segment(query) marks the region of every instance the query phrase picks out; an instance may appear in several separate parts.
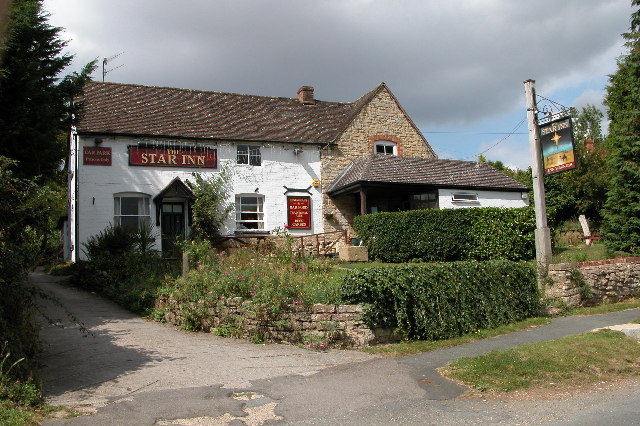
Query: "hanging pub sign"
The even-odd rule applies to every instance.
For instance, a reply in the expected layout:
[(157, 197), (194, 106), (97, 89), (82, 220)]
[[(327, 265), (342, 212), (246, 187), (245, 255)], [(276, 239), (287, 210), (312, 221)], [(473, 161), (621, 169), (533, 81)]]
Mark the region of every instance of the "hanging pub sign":
[(129, 164), (137, 166), (181, 167), (198, 168), (217, 168), (217, 150), (205, 148), (186, 148), (178, 147), (174, 148), (166, 147), (149, 147), (129, 146)]
[(112, 166), (112, 151), (111, 147), (105, 147), (83, 146), (83, 165), (104, 166)]
[(311, 229), (311, 210), (310, 212), (311, 200), (309, 196), (289, 196), (287, 199), (288, 223), (288, 228), (293, 229)]
[(571, 122), (571, 118), (567, 117), (562, 119), (556, 120), (540, 126), (540, 135), (542, 154), (544, 163), (545, 175), (548, 175), (573, 169), (577, 167), (574, 151), (572, 127)]

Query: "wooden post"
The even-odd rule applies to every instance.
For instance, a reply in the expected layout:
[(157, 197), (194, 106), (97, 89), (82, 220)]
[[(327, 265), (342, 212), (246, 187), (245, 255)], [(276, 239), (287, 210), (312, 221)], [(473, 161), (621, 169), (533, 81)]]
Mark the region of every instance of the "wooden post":
[(547, 276), (548, 267), (551, 262), (551, 244), (550, 231), (548, 227), (546, 213), (546, 206), (544, 182), (544, 171), (542, 161), (542, 153), (537, 115), (537, 109), (535, 97), (535, 80), (527, 80), (524, 83), (525, 89), (531, 161), (533, 184), (534, 201), (536, 221), (535, 241), (536, 247), (536, 257), (538, 269), (538, 282), (539, 286), (543, 286), (542, 279)]
[(366, 193), (364, 189), (360, 189), (359, 193), (360, 195), (360, 214), (363, 215), (367, 214), (367, 204)]
[(188, 254), (185, 250), (182, 254), (182, 275), (183, 277), (187, 277), (189, 270), (189, 256)]

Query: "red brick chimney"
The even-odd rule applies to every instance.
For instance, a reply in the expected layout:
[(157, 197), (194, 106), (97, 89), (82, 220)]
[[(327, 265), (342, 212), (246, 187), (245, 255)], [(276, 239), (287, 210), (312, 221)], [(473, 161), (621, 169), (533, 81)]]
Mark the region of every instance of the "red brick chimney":
[(584, 144), (587, 152), (592, 152), (595, 150), (595, 146), (594, 141), (589, 138), (584, 141)]
[(313, 105), (315, 104), (314, 93), (314, 88), (311, 86), (303, 86), (299, 88), (297, 93), (299, 102), (300, 102), (305, 105)]

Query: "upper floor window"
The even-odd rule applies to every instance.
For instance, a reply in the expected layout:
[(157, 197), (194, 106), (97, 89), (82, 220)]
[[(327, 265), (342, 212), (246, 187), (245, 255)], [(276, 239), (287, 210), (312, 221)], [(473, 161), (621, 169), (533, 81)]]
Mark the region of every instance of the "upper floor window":
[(257, 166), (261, 165), (261, 157), (260, 146), (241, 145), (237, 145), (237, 164), (245, 164)]
[(379, 140), (374, 142), (374, 150), (376, 154), (387, 155), (397, 156), (397, 146), (396, 142)]
[(150, 198), (147, 194), (125, 193), (114, 195), (114, 224), (131, 229), (138, 229), (141, 225), (150, 225)]
[(249, 229), (256, 230), (260, 230), (264, 229), (264, 211), (263, 207), (264, 203), (264, 196), (260, 195), (236, 195), (235, 199), (236, 219), (236, 226), (237, 230), (245, 230)]

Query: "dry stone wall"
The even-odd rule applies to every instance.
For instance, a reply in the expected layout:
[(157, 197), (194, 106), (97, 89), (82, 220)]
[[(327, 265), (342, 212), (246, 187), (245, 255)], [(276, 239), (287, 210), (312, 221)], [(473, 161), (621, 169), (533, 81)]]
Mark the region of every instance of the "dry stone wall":
[(221, 298), (208, 304), (200, 303), (186, 305), (170, 298), (159, 299), (155, 307), (164, 310), (164, 318), (167, 323), (183, 327), (188, 320), (189, 327), (226, 336), (248, 338), (258, 337), (263, 340), (296, 344), (323, 343), (323, 346), (340, 347), (361, 347), (398, 340), (389, 329), (371, 329), (361, 320), (362, 307), (358, 305), (326, 305), (316, 304), (309, 306), (291, 306), (275, 318), (271, 318), (267, 314), (254, 311), (249, 301), (237, 298)]
[(615, 302), (634, 295), (640, 295), (640, 257), (613, 259), (574, 263), (565, 263), (550, 265), (549, 270), (549, 285), (544, 289), (547, 296), (560, 299), (569, 306), (576, 306), (594, 304), (605, 302)]

